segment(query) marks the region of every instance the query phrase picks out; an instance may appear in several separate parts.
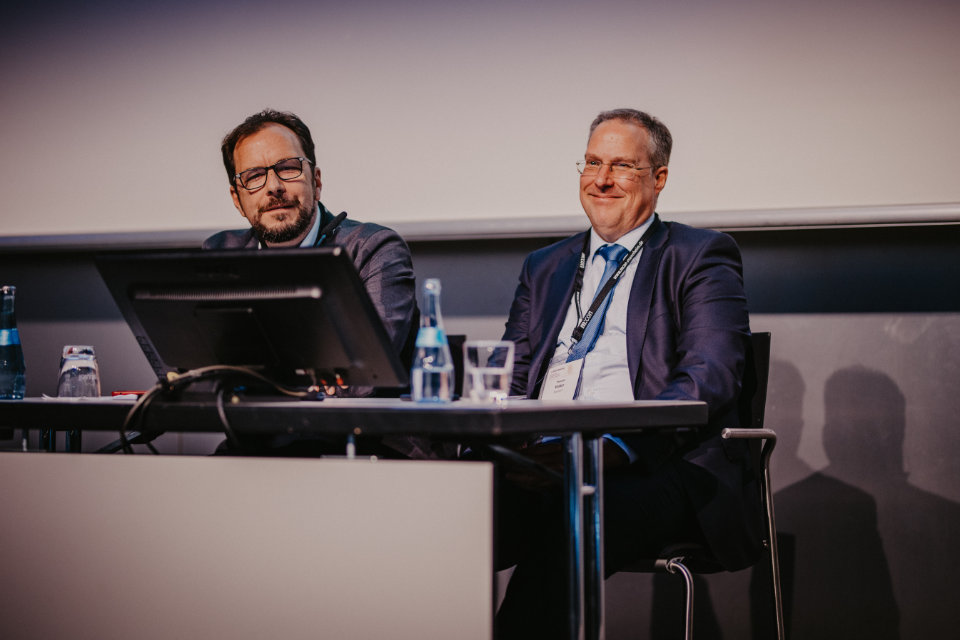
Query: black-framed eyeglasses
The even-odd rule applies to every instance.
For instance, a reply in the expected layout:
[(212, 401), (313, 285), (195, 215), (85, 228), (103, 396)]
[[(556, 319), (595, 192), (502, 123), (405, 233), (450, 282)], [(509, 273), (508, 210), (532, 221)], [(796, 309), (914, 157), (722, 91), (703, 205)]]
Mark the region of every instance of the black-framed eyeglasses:
[(300, 177), (303, 173), (303, 162), (310, 163), (305, 157), (294, 157), (280, 160), (271, 166), (251, 168), (236, 174), (234, 178), (246, 190), (251, 191), (261, 188), (266, 184), (268, 171), (272, 170), (281, 181), (289, 181)]
[(611, 162), (607, 163), (596, 160), (583, 160), (576, 163), (577, 169), (580, 174), (584, 176), (594, 176), (598, 174), (603, 166), (606, 165), (610, 167), (610, 172), (613, 178), (628, 179), (632, 180), (639, 177), (636, 172), (646, 169), (653, 169), (653, 166), (637, 166), (631, 163), (625, 162)]

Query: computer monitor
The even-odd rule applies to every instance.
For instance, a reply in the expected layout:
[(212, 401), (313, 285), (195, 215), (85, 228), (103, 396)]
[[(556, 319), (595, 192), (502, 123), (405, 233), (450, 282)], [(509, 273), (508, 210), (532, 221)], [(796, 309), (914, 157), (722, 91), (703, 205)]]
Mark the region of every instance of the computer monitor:
[(106, 253), (96, 256), (97, 268), (158, 378), (170, 371), (184, 371), (212, 365), (230, 365), (251, 368), (282, 384), (315, 380), (320, 383), (383, 387), (406, 386), (409, 375), (393, 349), (382, 322), (346, 252), (340, 247), (306, 249), (205, 251), (193, 250)]

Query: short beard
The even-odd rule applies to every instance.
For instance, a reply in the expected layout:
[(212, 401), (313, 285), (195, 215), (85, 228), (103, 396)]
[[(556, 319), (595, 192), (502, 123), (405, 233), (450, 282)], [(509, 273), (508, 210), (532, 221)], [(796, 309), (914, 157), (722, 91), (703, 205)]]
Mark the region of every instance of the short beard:
[(267, 228), (260, 223), (261, 217), (252, 225), (254, 232), (262, 243), (285, 243), (295, 239), (309, 229), (315, 212), (315, 205), (307, 207), (299, 203), (297, 217), (293, 220), (281, 225)]

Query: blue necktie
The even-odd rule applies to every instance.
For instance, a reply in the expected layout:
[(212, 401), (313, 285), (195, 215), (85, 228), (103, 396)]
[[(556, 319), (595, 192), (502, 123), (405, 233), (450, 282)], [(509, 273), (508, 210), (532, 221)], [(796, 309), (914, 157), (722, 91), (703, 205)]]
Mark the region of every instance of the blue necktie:
[[(575, 344), (568, 355), (567, 362), (583, 358), (593, 347), (602, 330), (605, 314), (615, 291), (611, 290), (590, 321), (585, 330), (580, 341)], [(605, 259), (606, 263), (603, 275), (597, 289), (597, 294), (601, 291), (606, 283), (613, 275), (622, 259), (629, 252), (626, 248), (618, 244), (600, 246), (596, 253)]]

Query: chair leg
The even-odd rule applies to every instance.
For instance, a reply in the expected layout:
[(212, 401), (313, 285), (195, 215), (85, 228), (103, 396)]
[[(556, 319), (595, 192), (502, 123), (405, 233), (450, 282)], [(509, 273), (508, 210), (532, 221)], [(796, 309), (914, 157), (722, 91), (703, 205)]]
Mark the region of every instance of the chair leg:
[(686, 591), (685, 618), (685, 625), (684, 640), (692, 640), (693, 613), (694, 601), (694, 586), (692, 574), (688, 568), (682, 564), (682, 558), (672, 558), (666, 564), (667, 571), (671, 573), (680, 573), (685, 581)]
[(778, 552), (775, 541), (771, 553), (771, 568), (773, 583), (773, 590), (777, 636), (778, 640), (785, 640), (785, 625), (782, 601), (782, 592), (780, 580), (780, 572)]
[[(774, 605), (777, 636), (778, 640), (785, 640), (785, 624), (783, 612), (782, 595), (778, 545), (774, 509), (772, 485), (768, 463), (764, 465), (764, 479), (766, 511), (766, 518), (768, 529), (767, 534), (769, 546), (770, 564)], [(773, 439), (769, 447), (765, 451), (767, 460), (777, 440)]]

